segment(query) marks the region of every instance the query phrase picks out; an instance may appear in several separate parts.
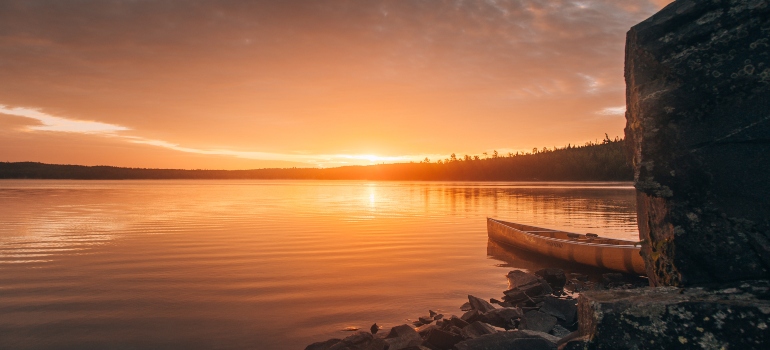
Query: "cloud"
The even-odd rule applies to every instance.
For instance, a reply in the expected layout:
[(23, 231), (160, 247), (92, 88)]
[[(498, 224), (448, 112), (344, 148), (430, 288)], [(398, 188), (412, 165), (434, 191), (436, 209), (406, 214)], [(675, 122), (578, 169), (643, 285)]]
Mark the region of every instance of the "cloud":
[(615, 107), (607, 107), (597, 112), (597, 114), (604, 115), (614, 116), (615, 115), (624, 115), (626, 111), (626, 106), (619, 106)]
[[(43, 125), (28, 130), (136, 136), (143, 138), (123, 141), (179, 151), (233, 157), (285, 156), (292, 160), (309, 153), (316, 156), (369, 154), (397, 158), (412, 154), (448, 154), (462, 149), (475, 154), (491, 148), (530, 149), (536, 145), (573, 143), (623, 128), (617, 120), (595, 119), (597, 110), (623, 102), (623, 47), (627, 30), (663, 6), (646, 0), (377, 1), (216, 1), (190, 0), (122, 1), (81, 0), (75, 1), (0, 1), (0, 104), (7, 106), (32, 106), (72, 118), (39, 120)], [(296, 150), (310, 150), (298, 156)]]
[(0, 105), (0, 113), (28, 118), (36, 120), (41, 124), (28, 125), (27, 129), (32, 130), (66, 132), (93, 134), (109, 134), (130, 129), (122, 126), (90, 121), (75, 120), (53, 116), (42, 112), (36, 109), (17, 107), (12, 108), (4, 105)]

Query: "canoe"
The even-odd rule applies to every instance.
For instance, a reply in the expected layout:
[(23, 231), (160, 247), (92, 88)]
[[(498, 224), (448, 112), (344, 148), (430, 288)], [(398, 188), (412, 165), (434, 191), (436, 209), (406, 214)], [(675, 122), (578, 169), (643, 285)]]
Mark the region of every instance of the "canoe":
[(600, 237), (593, 234), (580, 234), (548, 229), (487, 218), (488, 237), (497, 242), (558, 259), (622, 272), (642, 275), (646, 274), (644, 261), (640, 254), (640, 243), (631, 241)]

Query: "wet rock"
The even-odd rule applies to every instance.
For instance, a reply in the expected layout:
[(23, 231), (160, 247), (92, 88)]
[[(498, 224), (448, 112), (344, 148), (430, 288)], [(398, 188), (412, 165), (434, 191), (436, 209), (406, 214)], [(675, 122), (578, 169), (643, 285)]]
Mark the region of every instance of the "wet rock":
[(541, 277), (531, 274), (526, 273), (520, 270), (513, 270), (507, 274), (509, 282), (510, 289), (503, 292), (504, 294), (504, 300), (515, 305), (523, 303), (533, 305), (541, 301), (542, 297), (552, 293), (552, 289), (548, 283)]
[(544, 304), (540, 309), (541, 312), (554, 316), (568, 324), (575, 323), (577, 312), (577, 299), (562, 299), (551, 296), (549, 296), (544, 299)]
[(483, 322), (477, 321), (462, 329), (461, 333), (462, 337), (466, 339), (470, 339), (489, 334), (495, 333), (498, 331), (491, 325)]
[(334, 338), (336, 339), (330, 339), (325, 341), (313, 343), (313, 344), (309, 345), (304, 349), (306, 350), (326, 350), (330, 348), (332, 346), (340, 342), (342, 340), (340, 339)]
[(513, 307), (509, 308), (503, 308), (492, 310), (484, 314), (482, 318), (485, 322), (498, 327), (508, 328), (512, 328), (511, 326), (514, 320), (522, 318), (524, 314), (520, 308)]
[(429, 310), (429, 315), (432, 317), (436, 316), (438, 313), (432, 310)]
[(436, 314), (438, 315), (434, 315), (433, 318), (435, 320), (439, 320), (443, 318), (445, 316), (442, 314)]
[(414, 330), (416, 331), (422, 336), (424, 336), (432, 330), (434, 329), (438, 329), (439, 328), (437, 325), (433, 324), (427, 324), (429, 325), (424, 325), (417, 328)]
[(592, 291), (583, 293), (579, 298), (579, 326), (581, 335), (588, 336), (591, 341), (590, 348), (606, 349), (627, 348), (657, 348), (661, 349), (700, 348), (717, 349), (721, 348), (740, 349), (762, 348), (759, 344), (770, 344), (770, 281), (743, 282), (713, 290), (702, 288), (692, 288), (682, 289), (674, 287), (644, 288), (624, 290)]
[(385, 340), (389, 345), (388, 350), (399, 350), (411, 346), (416, 346), (422, 344), (423, 338), (410, 326), (405, 324), (392, 328)]
[(425, 346), (431, 349), (436, 350), (447, 350), (452, 348), (456, 344), (464, 339), (459, 335), (439, 329), (434, 329), (427, 335), (423, 344)]
[(493, 305), (486, 301), (482, 299), (475, 297), (471, 295), (468, 295), (469, 303), (472, 309), (478, 310), (482, 313), (484, 313), (496, 309)]
[(360, 331), (353, 334), (345, 338), (328, 348), (328, 350), (358, 350), (363, 349), (373, 341), (373, 335), (369, 332)]
[(379, 326), (375, 323), (370, 327), (370, 331), (372, 334), (376, 334), (379, 330)]
[(429, 324), (433, 322), (434, 321), (433, 317), (427, 316), (422, 316), (417, 319), (423, 324)]
[(525, 333), (518, 331), (511, 331), (509, 332), (499, 332), (463, 341), (455, 345), (455, 350), (557, 350), (554, 343), (542, 337)]
[(547, 314), (540, 311), (533, 310), (526, 313), (522, 319), (518, 329), (539, 331), (540, 332), (546, 333), (550, 332), (557, 323), (557, 318), (553, 316)]
[(766, 0), (744, 1), (676, 1), (645, 21), (631, 28), (627, 35), (625, 68), (627, 108), (626, 143), (633, 166), (639, 229), (648, 276), (654, 286), (688, 286), (770, 278), (770, 180), (770, 121), (767, 113), (770, 109), (770, 47), (767, 30), (770, 26), (770, 7)]
[(557, 291), (563, 289), (566, 283), (567, 279), (564, 270), (556, 268), (545, 268), (535, 272), (535, 275), (542, 277), (549, 284), (553, 290)]

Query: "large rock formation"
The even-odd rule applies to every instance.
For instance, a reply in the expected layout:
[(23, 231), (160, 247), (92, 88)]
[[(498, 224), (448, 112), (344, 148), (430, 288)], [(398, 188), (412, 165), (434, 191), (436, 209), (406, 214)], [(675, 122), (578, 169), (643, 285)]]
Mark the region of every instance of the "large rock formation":
[(652, 284), (679, 286), (753, 279), (770, 278), (770, 5), (768, 0), (721, 0), (706, 1), (678, 0), (647, 20), (633, 27), (628, 33), (626, 50), (627, 116), (626, 137), (635, 172), (635, 185), (638, 190), (638, 216), (641, 239), (645, 241), (642, 252)]
[(674, 287), (644, 288), (627, 290), (595, 291), (584, 293), (579, 297), (580, 333), (589, 342), (581, 342), (577, 348), (594, 349), (765, 349), (770, 340), (770, 283), (766, 281), (754, 281), (750, 283), (740, 283), (714, 290), (699, 288), (682, 289)]

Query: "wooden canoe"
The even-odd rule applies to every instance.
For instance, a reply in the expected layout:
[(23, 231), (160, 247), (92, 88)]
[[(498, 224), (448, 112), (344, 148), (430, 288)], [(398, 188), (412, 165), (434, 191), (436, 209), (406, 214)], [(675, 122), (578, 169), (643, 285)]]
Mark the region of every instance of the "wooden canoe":
[(487, 218), (487, 225), (489, 238), (500, 243), (559, 259), (628, 273), (646, 275), (644, 261), (640, 254), (640, 246), (639, 242), (599, 237), (591, 234), (586, 235), (542, 228)]

